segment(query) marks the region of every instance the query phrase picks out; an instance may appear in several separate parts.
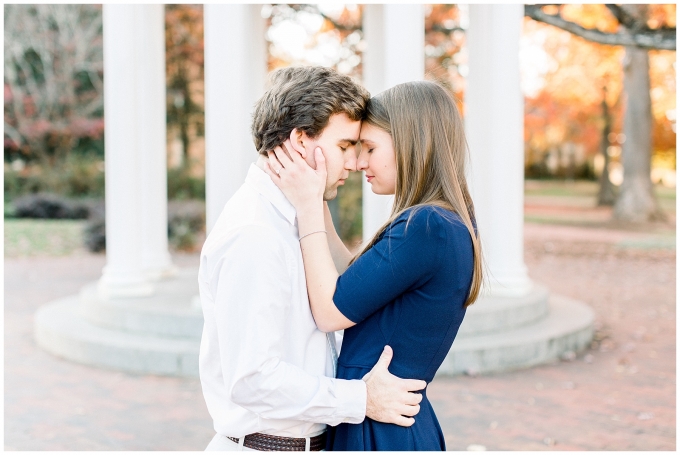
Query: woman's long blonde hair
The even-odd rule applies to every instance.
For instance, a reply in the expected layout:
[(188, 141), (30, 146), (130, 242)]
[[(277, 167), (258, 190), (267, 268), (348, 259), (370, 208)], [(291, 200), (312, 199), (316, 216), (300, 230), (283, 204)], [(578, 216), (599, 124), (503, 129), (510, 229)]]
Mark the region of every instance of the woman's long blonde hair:
[(390, 217), (367, 244), (354, 258), (352, 262), (375, 244), (380, 234), (400, 215), (409, 208), (429, 205), (442, 207), (458, 214), (469, 231), (473, 247), (473, 276), (470, 292), (465, 302), (465, 307), (474, 303), (479, 294), (482, 283), (482, 256), (480, 240), (475, 227), (475, 213), (465, 177), (465, 163), (468, 149), (462, 120), (453, 97), (449, 92), (437, 83), (426, 81), (417, 81), (400, 84), (382, 92), (369, 100), (367, 107), (367, 116), (364, 121), (385, 131), (391, 135), (395, 153), (397, 175), (395, 197)]

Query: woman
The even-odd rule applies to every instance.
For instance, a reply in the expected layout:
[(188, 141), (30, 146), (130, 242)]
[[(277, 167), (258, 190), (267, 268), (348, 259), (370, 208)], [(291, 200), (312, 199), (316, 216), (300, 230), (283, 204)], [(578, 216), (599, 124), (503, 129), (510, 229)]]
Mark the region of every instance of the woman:
[[(395, 352), (389, 370), (398, 377), (420, 379), (430, 382), (450, 349), (468, 306), (477, 298), (482, 280), (481, 249), (475, 226), (474, 209), (465, 178), (466, 143), (461, 119), (452, 96), (438, 84), (421, 81), (400, 84), (370, 99), (360, 135), (361, 150), (356, 167), (365, 172), (375, 194), (395, 194), (391, 216), (354, 259), (333, 230), (329, 213), (321, 198), (326, 179), (324, 156), (319, 148), (315, 149), (316, 171), (307, 165), (295, 152), (288, 156), (279, 147), (270, 155), (268, 173), (296, 209), (310, 304), (317, 326), (324, 332), (346, 329), (337, 368), (337, 378), (360, 379), (368, 373), (387, 344)], [(330, 429), (328, 448), (332, 450), (445, 450), (445, 440), (424, 388), (419, 412), (411, 426), (405, 427), (377, 422), (367, 418), (359, 425), (342, 424)]]

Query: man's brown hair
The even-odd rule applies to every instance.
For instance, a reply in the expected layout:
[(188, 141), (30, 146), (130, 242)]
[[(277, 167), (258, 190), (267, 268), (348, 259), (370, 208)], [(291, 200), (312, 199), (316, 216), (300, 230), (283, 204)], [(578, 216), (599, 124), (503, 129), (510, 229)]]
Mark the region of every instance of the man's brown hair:
[(350, 77), (339, 73), (331, 68), (316, 66), (281, 68), (270, 75), (270, 87), (255, 105), (251, 130), (255, 146), (260, 154), (264, 154), (280, 145), (287, 139), (294, 128), (304, 132), (311, 138), (317, 137), (327, 125), (331, 116), (335, 114), (346, 113), (351, 120), (358, 121), (362, 120), (370, 93)]

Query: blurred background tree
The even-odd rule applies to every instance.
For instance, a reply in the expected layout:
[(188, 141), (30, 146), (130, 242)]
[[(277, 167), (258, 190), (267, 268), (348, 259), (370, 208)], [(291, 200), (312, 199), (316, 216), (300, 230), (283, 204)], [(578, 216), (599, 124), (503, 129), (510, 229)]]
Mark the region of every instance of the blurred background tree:
[(10, 157), (19, 156), (27, 160), (37, 160), (46, 165), (53, 165), (69, 153), (81, 150), (79, 139), (100, 138), (103, 133), (103, 70), (101, 5), (62, 6), (58, 5), (5, 5), (5, 38), (4, 53), (5, 75), (5, 154)]
[(43, 190), (79, 195), (103, 193), (103, 69), (101, 5), (5, 5), (4, 38), (4, 163), (12, 163), (12, 174), (5, 173), (5, 196)]
[[(675, 146), (675, 121), (674, 84), (669, 78), (675, 58), (675, 5), (554, 5), (542, 6), (526, 5), (525, 14), (533, 19), (561, 28), (578, 37), (577, 41), (586, 40), (601, 44), (595, 48), (599, 54), (595, 60), (579, 62), (579, 67), (595, 76), (586, 82), (594, 89), (614, 85), (613, 90), (601, 91), (617, 99), (623, 98), (622, 103), (616, 102), (615, 106), (623, 110), (623, 125), (615, 136), (609, 131), (601, 142), (601, 149), (620, 159), (621, 164), (600, 159), (622, 187), (616, 199), (614, 214), (617, 219), (636, 222), (650, 221), (664, 218), (653, 191), (652, 172), (653, 151), (659, 149), (663, 155)], [(601, 130), (606, 132), (612, 125), (609, 116), (609, 101), (604, 97), (602, 124)], [(600, 202), (609, 202), (607, 195), (609, 182), (606, 177), (600, 180), (602, 184)], [(601, 58), (608, 53), (622, 63), (622, 72), (600, 62), (613, 62), (612, 58)], [(561, 84), (559, 90), (573, 94), (568, 88), (575, 84)], [(617, 140), (611, 147), (606, 144), (614, 136)], [(592, 68), (605, 68), (604, 72), (592, 72)], [(623, 84), (611, 78), (623, 76)], [(650, 65), (650, 52), (653, 60), (662, 60)], [(656, 109), (652, 109), (652, 95), (655, 99)], [(594, 97), (585, 97), (592, 105)], [(584, 53), (579, 53), (577, 59), (585, 58)], [(625, 50), (617, 48), (607, 46), (624, 46)], [(664, 68), (660, 74), (656, 70), (660, 67)], [(552, 122), (548, 128), (552, 128), (557, 124)], [(569, 106), (578, 106), (570, 101)], [(596, 125), (591, 121), (584, 124)], [(568, 125), (579, 124), (571, 121)], [(563, 75), (571, 76), (567, 71)]]
[[(675, 188), (676, 117), (675, 94), (675, 50), (654, 50), (654, 46), (675, 46), (675, 5), (649, 5), (639, 10), (611, 5), (528, 5), (520, 45), (522, 88), (525, 99), (525, 174), (527, 178), (600, 180), (600, 204), (611, 204), (630, 188), (638, 188), (624, 170), (626, 153), (639, 150), (627, 129), (641, 122), (625, 122), (629, 92), (649, 99), (651, 143), (639, 175), (651, 183), (642, 185), (649, 195), (653, 183)], [(10, 201), (24, 194), (46, 191), (67, 196), (103, 197), (104, 179), (101, 7), (96, 5), (5, 5), (5, 201)], [(201, 5), (166, 5), (166, 26), (168, 198), (200, 201), (205, 198), (204, 155), (203, 9)], [(268, 70), (290, 65), (325, 65), (362, 80), (362, 54), (366, 47), (362, 27), (363, 6), (348, 4), (279, 4), (262, 6), (262, 16), (267, 20)], [(425, 7), (425, 75), (448, 86), (459, 100), (464, 114), (465, 78), (468, 72), (465, 33), (468, 26), (467, 5), (429, 4)], [(361, 238), (361, 174), (353, 173), (331, 206), (342, 237), (350, 244)], [(623, 61), (630, 45), (642, 45), (649, 58), (649, 87), (626, 89)], [(628, 69), (640, 68), (640, 64), (626, 65)]]
[(204, 92), (203, 13), (203, 5), (167, 5), (165, 9), (166, 35), (167, 110), (168, 137), (171, 154), (170, 167), (179, 166), (189, 166), (192, 160), (200, 160), (200, 154), (192, 149), (199, 148), (198, 143), (204, 136), (204, 113), (203, 100)]
[[(447, 87), (455, 94), (459, 101), (464, 99), (465, 79), (468, 70), (467, 63), (467, 53), (465, 47), (465, 31), (467, 27), (467, 11), (466, 6), (446, 4), (425, 5), (425, 69), (426, 79), (435, 80)], [(458, 108), (463, 108), (462, 103)]]
[(204, 98), (203, 5), (165, 5), (167, 111), (168, 181), (168, 196), (172, 199), (205, 199), (205, 170), (204, 165), (205, 145)]

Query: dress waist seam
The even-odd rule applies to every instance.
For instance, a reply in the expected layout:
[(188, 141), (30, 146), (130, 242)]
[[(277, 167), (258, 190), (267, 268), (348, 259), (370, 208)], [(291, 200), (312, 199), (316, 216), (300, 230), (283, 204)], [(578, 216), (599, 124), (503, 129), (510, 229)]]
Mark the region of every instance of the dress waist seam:
[(362, 365), (350, 364), (346, 364), (342, 362), (338, 361), (338, 366), (353, 368), (364, 368), (370, 370), (372, 369), (374, 365)]

